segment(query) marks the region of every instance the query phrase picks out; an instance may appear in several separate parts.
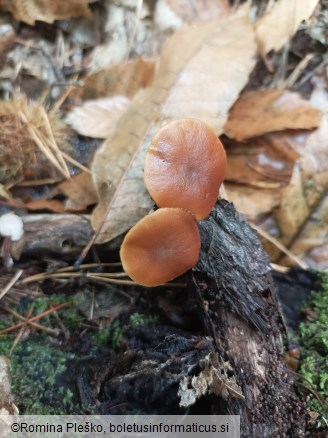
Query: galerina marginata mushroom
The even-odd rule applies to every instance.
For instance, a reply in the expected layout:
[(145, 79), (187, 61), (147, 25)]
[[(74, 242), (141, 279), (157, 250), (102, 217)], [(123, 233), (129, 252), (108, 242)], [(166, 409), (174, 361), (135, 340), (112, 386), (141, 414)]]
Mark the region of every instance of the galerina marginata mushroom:
[(157, 286), (167, 282), (181, 275), (195, 265), (198, 261), (200, 248), (200, 238), (197, 224), (192, 214), (188, 211), (178, 208), (161, 208), (145, 217), (132, 227), (125, 237), (121, 247), (120, 254), (123, 267), (125, 271), (133, 280), (142, 285), (147, 286)]
[(224, 179), (227, 166), (227, 160), (225, 150), (212, 128), (202, 121), (191, 119), (180, 119), (172, 122), (163, 127), (154, 137), (146, 154), (145, 167), (145, 184), (150, 194), (158, 207), (175, 207), (187, 209), (194, 214), (197, 220), (205, 218), (211, 211), (218, 197), (220, 186)]

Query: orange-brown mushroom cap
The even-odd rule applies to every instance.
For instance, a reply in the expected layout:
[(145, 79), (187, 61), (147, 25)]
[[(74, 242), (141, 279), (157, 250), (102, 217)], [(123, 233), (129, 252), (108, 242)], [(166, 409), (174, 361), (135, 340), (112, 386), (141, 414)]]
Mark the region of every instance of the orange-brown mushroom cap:
[(120, 252), (121, 259), (124, 270), (133, 280), (142, 285), (147, 286), (157, 286), (171, 280), (187, 271), (197, 263), (199, 257), (200, 245), (200, 238), (197, 225), (191, 213), (183, 209), (169, 208), (162, 208), (147, 216), (142, 219), (134, 226), (130, 230), (126, 235), (122, 244)]
[(215, 133), (207, 124), (195, 119), (181, 119), (170, 123), (160, 130), (153, 139), (146, 155), (145, 166), (145, 184), (151, 196), (159, 207), (180, 207), (191, 211), (195, 216), (197, 220), (201, 220), (210, 213), (218, 197), (220, 185), (224, 179), (227, 165), (226, 153)]

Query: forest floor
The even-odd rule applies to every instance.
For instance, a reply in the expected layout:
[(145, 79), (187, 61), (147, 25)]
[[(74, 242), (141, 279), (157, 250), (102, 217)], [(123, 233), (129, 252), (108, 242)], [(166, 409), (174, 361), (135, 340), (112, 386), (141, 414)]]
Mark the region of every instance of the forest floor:
[[(58, 7), (55, 2), (29, 0), (10, 2), (0, 1), (0, 216), (12, 211), (24, 220), (24, 236), (7, 247), (7, 238), (2, 238), (0, 281), (0, 368), (7, 370), (0, 385), (0, 407), (12, 413), (41, 414), (119, 413), (136, 411), (171, 414), (181, 412), (177, 387), (188, 367), (212, 351), (195, 295), (189, 285), (191, 273), (157, 288), (144, 288), (133, 282), (121, 268), (119, 249), (126, 231), (155, 207), (143, 181), (143, 159), (151, 138), (165, 122), (180, 118), (197, 118), (209, 124), (221, 139), (228, 157), (228, 171), (219, 195), (235, 205), (257, 232), (269, 258), (288, 334), (285, 339), (286, 361), (307, 405), (309, 433), (326, 433), (328, 417), (328, 285), (325, 271), (328, 266), (328, 55), (327, 47), (328, 1), (286, 0), (271, 1), (185, 0), (81, 0)], [(170, 381), (146, 374), (138, 377), (140, 363), (148, 358), (151, 350), (156, 362), (168, 356)], [(133, 384), (119, 379), (133, 373), (134, 399), (121, 399), (119, 392)], [(198, 401), (190, 412), (207, 413), (213, 400), (210, 396)], [(181, 351), (188, 352), (185, 366), (177, 378), (174, 359)], [(169, 394), (166, 403), (161, 402), (162, 393)], [(147, 390), (150, 400), (144, 400), (143, 388)]]

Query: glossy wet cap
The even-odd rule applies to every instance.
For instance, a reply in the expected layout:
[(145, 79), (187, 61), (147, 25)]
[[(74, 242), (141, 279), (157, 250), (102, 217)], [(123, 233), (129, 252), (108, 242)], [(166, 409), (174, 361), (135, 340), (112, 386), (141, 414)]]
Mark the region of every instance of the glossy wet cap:
[(157, 286), (167, 282), (179, 276), (194, 266), (198, 262), (200, 247), (200, 238), (198, 228), (193, 216), (189, 211), (177, 208), (161, 208), (140, 220), (126, 235), (121, 247), (120, 254), (123, 267), (125, 271), (133, 280), (142, 285), (147, 286)]
[(220, 186), (224, 179), (227, 166), (226, 154), (223, 146), (210, 126), (196, 119), (182, 119), (171, 122), (159, 131), (153, 139), (146, 155), (145, 166), (145, 183), (148, 190), (153, 199), (159, 207), (178, 207), (186, 209), (192, 212), (198, 221), (205, 218), (211, 211), (218, 197)]

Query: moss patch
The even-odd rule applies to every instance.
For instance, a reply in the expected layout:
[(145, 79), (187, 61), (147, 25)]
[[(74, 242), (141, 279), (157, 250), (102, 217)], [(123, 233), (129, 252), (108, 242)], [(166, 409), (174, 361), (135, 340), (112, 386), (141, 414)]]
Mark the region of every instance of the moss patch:
[[(33, 340), (29, 340), (28, 343), (19, 345), (10, 356), (11, 370), (12, 389), (17, 398), (15, 402), (18, 406), (21, 414), (34, 414), (38, 415), (55, 414), (73, 414), (80, 411), (79, 407), (74, 404), (73, 397), (73, 393), (63, 378), (67, 369), (68, 361), (73, 359), (74, 355), (56, 348), (51, 348), (47, 345), (48, 341), (41, 337), (36, 336)], [(0, 342), (2, 354), (9, 353), (5, 351), (6, 343)]]
[(108, 328), (108, 338), (105, 340), (109, 340), (109, 341), (113, 349), (118, 349), (125, 332), (129, 329), (135, 327), (145, 325), (151, 325), (157, 323), (160, 317), (156, 316), (143, 314), (137, 312), (130, 315), (128, 324), (122, 325), (118, 322), (120, 321), (116, 321)]
[(308, 305), (315, 311), (317, 317), (314, 321), (304, 322), (300, 325), (300, 342), (302, 354), (300, 373), (304, 378), (305, 384), (311, 391), (308, 400), (308, 409), (316, 412), (320, 414), (318, 421), (319, 426), (328, 426), (328, 271), (322, 275), (323, 292), (314, 294)]
[[(9, 357), (11, 366), (11, 374), (12, 390), (16, 397), (15, 401), (21, 414), (34, 414), (38, 415), (53, 414), (73, 414), (84, 413), (73, 394), (74, 387), (67, 380), (67, 368), (74, 362), (75, 354), (66, 350), (54, 346), (50, 343), (48, 335), (35, 333), (25, 341), (20, 341), (12, 353), (10, 351), (17, 333), (13, 334), (0, 336), (0, 353)], [(83, 320), (74, 305), (60, 310), (60, 318), (67, 328), (78, 327)], [(33, 301), (33, 315), (39, 314), (49, 309), (49, 303), (58, 304), (69, 300), (56, 296), (50, 298), (42, 297)], [(52, 314), (41, 319), (43, 326), (54, 327)], [(9, 326), (2, 321), (0, 325), (0, 330)]]

